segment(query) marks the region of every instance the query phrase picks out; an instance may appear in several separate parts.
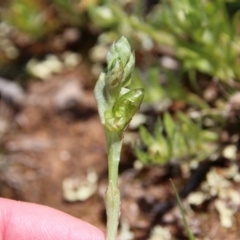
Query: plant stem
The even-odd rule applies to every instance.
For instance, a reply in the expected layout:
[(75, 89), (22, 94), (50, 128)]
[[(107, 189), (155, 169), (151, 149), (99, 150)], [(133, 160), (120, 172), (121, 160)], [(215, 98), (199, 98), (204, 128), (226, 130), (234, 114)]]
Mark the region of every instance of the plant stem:
[(112, 181), (113, 184), (116, 188), (118, 185), (118, 168), (120, 160), (122, 145), (122, 134), (118, 133), (120, 132), (114, 132), (116, 133), (109, 131), (106, 127), (105, 129), (107, 141), (108, 159), (109, 178), (109, 181)]
[(120, 214), (120, 193), (118, 187), (118, 168), (120, 159), (122, 144), (122, 133), (116, 132), (115, 133), (111, 132), (106, 128), (105, 127), (107, 141), (108, 157), (109, 180), (109, 184), (105, 195), (105, 199), (107, 216), (107, 240), (116, 240), (117, 235), (118, 221)]

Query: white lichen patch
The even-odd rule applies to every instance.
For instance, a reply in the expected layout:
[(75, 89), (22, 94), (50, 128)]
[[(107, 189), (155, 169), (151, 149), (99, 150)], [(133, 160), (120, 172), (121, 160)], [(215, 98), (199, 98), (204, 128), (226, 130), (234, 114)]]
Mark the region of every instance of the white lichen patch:
[(168, 240), (172, 239), (171, 233), (170, 232), (168, 228), (160, 227), (162, 226), (157, 226), (153, 228), (150, 238), (147, 240)]
[(45, 59), (41, 61), (34, 58), (30, 60), (27, 64), (27, 69), (29, 73), (35, 77), (45, 80), (52, 76), (52, 75), (61, 73), (62, 72), (66, 69), (72, 68), (78, 65), (81, 61), (81, 57), (79, 54), (67, 51), (67, 52), (63, 53), (62, 56), (59, 57), (52, 54), (47, 55)]
[(69, 177), (64, 179), (62, 184), (63, 192), (63, 196), (64, 200), (71, 202), (80, 201), (84, 201), (91, 197), (96, 191), (97, 189), (97, 185), (98, 177), (95, 171), (89, 170), (85, 179), (82, 179), (74, 177)]
[(235, 160), (237, 156), (237, 146), (232, 144), (233, 145), (229, 145), (224, 148), (223, 153), (222, 153), (224, 157), (230, 160)]
[(118, 240), (133, 240), (134, 238), (134, 233), (131, 231), (130, 226), (128, 222), (124, 220), (123, 219), (120, 223), (120, 227), (121, 225), (119, 233)]
[(226, 228), (229, 228), (233, 226), (233, 215), (235, 214), (236, 210), (228, 206), (223, 200), (217, 199), (215, 202), (215, 207), (219, 214), (221, 225)]
[(200, 191), (190, 194), (187, 199), (189, 204), (195, 205), (199, 205), (212, 197), (217, 198), (214, 201), (214, 205), (219, 215), (220, 221), (221, 226), (225, 228), (229, 228), (233, 226), (234, 215), (239, 208), (240, 204), (240, 193), (232, 187), (231, 180), (234, 180), (234, 176), (239, 175), (237, 165), (232, 163), (228, 168), (212, 168), (208, 173), (206, 177), (206, 182), (202, 183)]
[(201, 191), (197, 191), (199, 192), (194, 192), (189, 195), (187, 199), (187, 201), (189, 204), (196, 205), (200, 205), (205, 201), (208, 199), (208, 195), (205, 193)]
[(138, 128), (142, 125), (147, 122), (147, 116), (143, 114), (139, 113), (135, 114), (131, 121), (129, 125), (129, 128), (133, 130)]
[(65, 67), (70, 68), (77, 66), (81, 61), (82, 59), (81, 55), (78, 54), (70, 51), (65, 51), (67, 52), (64, 52), (62, 56)]

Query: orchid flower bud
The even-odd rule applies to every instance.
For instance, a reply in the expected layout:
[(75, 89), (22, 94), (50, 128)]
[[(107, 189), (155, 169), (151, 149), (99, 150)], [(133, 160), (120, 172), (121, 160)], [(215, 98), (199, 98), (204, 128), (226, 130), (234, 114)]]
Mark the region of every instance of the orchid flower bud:
[(118, 57), (120, 58), (123, 65), (125, 67), (128, 62), (131, 55), (132, 54), (131, 47), (128, 41), (125, 37), (122, 37), (116, 42), (115, 47), (117, 54), (118, 52)]
[(135, 63), (135, 57), (127, 40), (125, 37), (123, 37), (111, 46), (107, 54), (107, 69), (101, 74), (97, 83), (94, 90), (97, 101), (101, 121), (110, 131), (117, 132), (123, 132), (128, 125), (131, 119), (138, 109), (143, 99), (144, 92), (143, 89), (139, 89), (129, 90), (128, 87), (131, 82), (131, 74), (133, 70)]
[(124, 68), (124, 73), (122, 83), (122, 87), (126, 87), (130, 85), (131, 83), (131, 75), (135, 65), (135, 57), (133, 52), (130, 56), (128, 61)]
[(105, 125), (110, 131), (119, 132), (125, 130), (128, 125), (130, 121), (137, 111), (143, 99), (144, 94), (144, 90), (142, 89), (133, 89), (135, 90), (130, 90), (130, 91), (123, 95), (118, 99), (117, 100), (113, 106), (114, 107), (110, 110), (105, 111), (104, 115), (105, 119)]
[[(120, 86), (122, 87), (129, 86), (130, 84), (131, 74), (135, 64), (135, 57), (131, 50), (131, 48), (126, 38), (122, 36), (122, 38), (112, 45), (109, 50), (107, 54), (107, 63), (108, 65), (107, 70), (107, 74), (109, 73), (110, 75), (113, 70), (114, 70), (114, 75), (118, 75), (122, 74), (122, 78), (118, 78)], [(117, 64), (120, 60), (122, 67), (122, 69), (116, 67), (116, 62)], [(108, 84), (108, 79), (106, 79), (106, 84), (109, 85), (112, 83)], [(121, 71), (123, 72), (121, 74), (120, 71)], [(118, 69), (119, 72), (117, 72)], [(116, 85), (116, 84), (117, 83), (113, 84)]]
[(121, 85), (121, 81), (123, 77), (124, 72), (122, 64), (120, 60), (116, 58), (112, 64), (112, 68), (108, 70), (105, 77), (106, 81), (106, 89), (109, 94), (114, 97), (118, 96), (120, 91)]

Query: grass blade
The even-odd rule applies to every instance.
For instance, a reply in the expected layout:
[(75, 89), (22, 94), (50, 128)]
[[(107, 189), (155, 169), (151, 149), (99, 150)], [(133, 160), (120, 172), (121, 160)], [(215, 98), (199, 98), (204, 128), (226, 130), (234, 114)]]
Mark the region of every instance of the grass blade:
[(189, 240), (195, 240), (195, 238), (190, 229), (187, 221), (185, 217), (184, 209), (183, 208), (180, 197), (179, 196), (176, 188), (172, 180), (170, 179), (175, 194), (177, 199), (178, 205), (180, 209), (184, 224), (185, 229), (187, 233)]

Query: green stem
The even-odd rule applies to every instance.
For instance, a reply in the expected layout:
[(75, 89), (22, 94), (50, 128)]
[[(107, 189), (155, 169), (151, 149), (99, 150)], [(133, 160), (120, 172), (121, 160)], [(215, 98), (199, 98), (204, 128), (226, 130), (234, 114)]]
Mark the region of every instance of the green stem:
[(118, 168), (120, 160), (122, 145), (122, 134), (118, 132), (112, 132), (105, 128), (106, 135), (107, 141), (108, 159), (109, 178), (109, 181), (113, 181), (112, 182), (117, 188), (118, 184)]
[(120, 160), (122, 144), (122, 133), (115, 132), (111, 132), (106, 128), (105, 127), (107, 141), (108, 157), (109, 180), (109, 184), (105, 195), (105, 199), (107, 216), (107, 240), (116, 240), (117, 236), (118, 220), (119, 220), (120, 210), (120, 193), (118, 187), (118, 168)]

